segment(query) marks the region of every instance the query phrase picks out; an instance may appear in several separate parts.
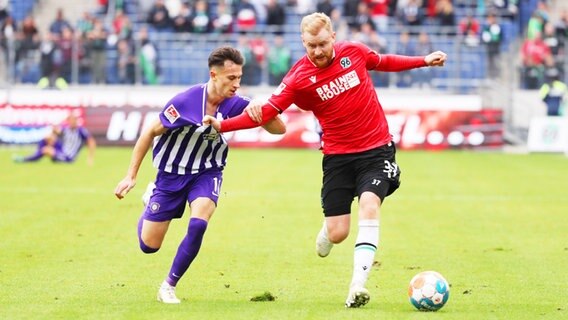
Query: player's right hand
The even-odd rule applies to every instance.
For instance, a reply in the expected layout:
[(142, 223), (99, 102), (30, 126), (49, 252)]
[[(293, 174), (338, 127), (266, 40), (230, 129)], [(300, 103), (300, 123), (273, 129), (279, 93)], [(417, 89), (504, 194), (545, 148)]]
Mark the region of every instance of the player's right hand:
[(203, 125), (208, 126), (212, 126), (215, 130), (220, 131), (221, 125), (219, 120), (218, 120), (214, 117), (209, 115), (205, 115), (202, 121)]
[(128, 177), (125, 178), (119, 182), (114, 191), (115, 196), (119, 199), (121, 199), (135, 186), (136, 182), (136, 181)]

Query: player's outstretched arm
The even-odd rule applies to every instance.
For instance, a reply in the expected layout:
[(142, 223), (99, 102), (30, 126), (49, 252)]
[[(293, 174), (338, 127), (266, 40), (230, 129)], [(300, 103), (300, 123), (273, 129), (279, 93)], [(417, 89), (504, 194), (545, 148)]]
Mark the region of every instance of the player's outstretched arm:
[(286, 127), (284, 123), (280, 117), (276, 115), (276, 117), (272, 119), (265, 123), (262, 127), (267, 131), (272, 134), (285, 134), (286, 132)]
[(162, 124), (159, 118), (151, 123), (142, 133), (135, 145), (133, 150), (129, 167), (126, 176), (119, 182), (114, 191), (115, 196), (119, 199), (121, 199), (135, 186), (137, 174), (141, 164), (153, 141), (154, 137), (163, 134), (167, 129)]
[(380, 54), (381, 58), (379, 64), (374, 69), (374, 70), (386, 72), (399, 72), (427, 66), (443, 66), (447, 58), (446, 54), (441, 51), (436, 51), (426, 56), (410, 56), (391, 54)]
[(208, 115), (204, 116), (202, 123), (205, 125), (210, 125), (216, 130), (220, 132), (227, 132), (257, 127), (266, 124), (270, 120), (274, 118), (278, 115), (278, 111), (273, 107), (269, 104), (265, 104), (262, 108), (262, 119), (260, 123), (254, 121), (245, 111), (240, 115), (226, 120), (220, 121), (213, 117)]
[[(252, 99), (244, 110), (249, 116), (252, 120), (258, 123), (262, 123), (263, 118), (262, 115), (262, 107), (267, 102)], [(284, 122), (277, 116), (270, 120), (269, 120), (264, 124), (262, 126), (265, 130), (272, 134), (283, 134), (287, 131)]]

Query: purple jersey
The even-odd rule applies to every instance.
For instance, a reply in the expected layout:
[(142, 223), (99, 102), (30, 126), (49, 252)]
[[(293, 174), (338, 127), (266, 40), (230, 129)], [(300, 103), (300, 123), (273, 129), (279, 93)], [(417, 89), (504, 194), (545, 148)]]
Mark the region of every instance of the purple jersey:
[(56, 159), (62, 161), (73, 161), (77, 156), (80, 150), (90, 136), (90, 134), (86, 128), (82, 127), (73, 128), (67, 127), (63, 127), (57, 143), (55, 147), (57, 151)]
[[(228, 147), (226, 139), (210, 126), (202, 126), (202, 120), (206, 112), (207, 84), (200, 84), (191, 87), (187, 90), (178, 94), (166, 104), (159, 116), (162, 123), (168, 130), (162, 135), (155, 137), (153, 148), (153, 164), (158, 170), (181, 175), (197, 173), (209, 168), (218, 168), (222, 169), (225, 165), (228, 152)], [(241, 114), (249, 102), (248, 98), (239, 95), (223, 100), (219, 106), (215, 117), (219, 119), (227, 119)]]

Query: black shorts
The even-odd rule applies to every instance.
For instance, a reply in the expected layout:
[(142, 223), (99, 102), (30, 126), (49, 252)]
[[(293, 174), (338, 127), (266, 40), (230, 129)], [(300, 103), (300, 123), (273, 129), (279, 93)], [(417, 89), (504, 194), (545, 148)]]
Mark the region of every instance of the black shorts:
[(395, 157), (396, 149), (394, 143), (391, 142), (386, 145), (373, 149), (359, 153), (330, 155), (324, 155), (322, 163), (323, 175), (323, 183), (321, 193), (321, 199), (323, 211), (325, 216), (335, 216), (350, 213), (351, 205), (355, 196), (360, 197), (363, 192), (369, 191), (374, 193), (383, 201), (385, 197), (393, 193), (400, 186), (400, 169), (395, 161)]

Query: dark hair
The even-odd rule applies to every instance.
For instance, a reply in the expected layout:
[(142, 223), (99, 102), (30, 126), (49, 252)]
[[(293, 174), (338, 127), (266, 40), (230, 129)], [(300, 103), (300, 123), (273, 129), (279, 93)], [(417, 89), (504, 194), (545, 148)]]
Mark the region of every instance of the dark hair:
[(227, 46), (224, 47), (220, 47), (214, 50), (210, 55), (208, 59), (208, 64), (209, 68), (216, 66), (224, 66), (225, 60), (229, 60), (233, 62), (238, 65), (244, 65), (244, 59), (240, 51), (234, 48)]

